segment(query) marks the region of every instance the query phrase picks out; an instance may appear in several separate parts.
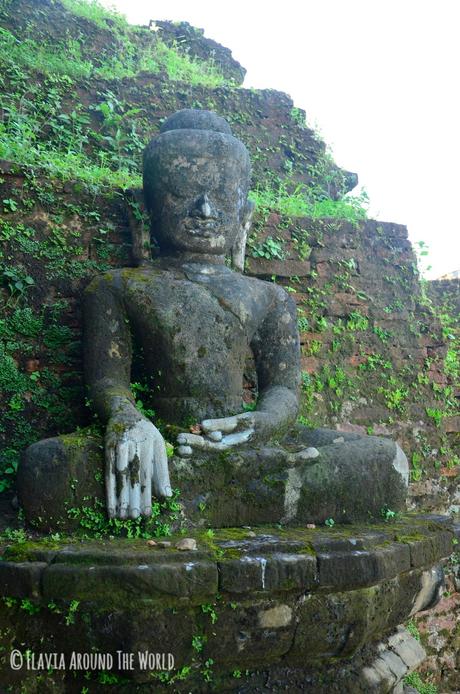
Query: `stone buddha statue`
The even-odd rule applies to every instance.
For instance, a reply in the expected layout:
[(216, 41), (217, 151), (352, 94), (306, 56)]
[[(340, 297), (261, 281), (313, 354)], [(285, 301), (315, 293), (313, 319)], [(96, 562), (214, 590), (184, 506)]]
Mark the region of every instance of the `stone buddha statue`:
[[(187, 478), (194, 487), (193, 504), (224, 506), (231, 492), (243, 485), (250, 496), (236, 495), (232, 507), (241, 509), (222, 522), (229, 525), (241, 521), (316, 523), (335, 516), (335, 522), (375, 518), (384, 505), (395, 510), (404, 508), (408, 478), (407, 458), (392, 440), (296, 425), (299, 407), (300, 353), (295, 303), (279, 285), (244, 275), (228, 266), (226, 259), (241, 241), (241, 234), (251, 216), (251, 204), (247, 198), (250, 182), (250, 159), (244, 144), (233, 136), (227, 121), (209, 111), (183, 110), (167, 119), (144, 153), (144, 194), (151, 221), (151, 233), (161, 249), (158, 257), (135, 268), (113, 270), (93, 279), (84, 293), (84, 352), (85, 376), (94, 408), (106, 428), (104, 452), (106, 504), (109, 517), (135, 518), (152, 514), (152, 497), (163, 498), (172, 495), (170, 474), (187, 497)], [(168, 460), (163, 438), (156, 425), (137, 409), (131, 388), (132, 339), (142, 351), (145, 370), (151, 384), (154, 412), (162, 421), (180, 426), (174, 458)], [(32, 445), (25, 453), (19, 473), (19, 493), (28, 518), (34, 515), (28, 500), (33, 486), (35, 495), (40, 495), (38, 475), (46, 475), (51, 489), (57, 468), (49, 462), (55, 438)], [(254, 411), (243, 411), (243, 378), (248, 351), (253, 354), (258, 394)], [(241, 510), (245, 504), (259, 508), (255, 516)], [(66, 456), (60, 453), (58, 465), (66, 467)], [(221, 478), (220, 489), (213, 490), (214, 479)]]

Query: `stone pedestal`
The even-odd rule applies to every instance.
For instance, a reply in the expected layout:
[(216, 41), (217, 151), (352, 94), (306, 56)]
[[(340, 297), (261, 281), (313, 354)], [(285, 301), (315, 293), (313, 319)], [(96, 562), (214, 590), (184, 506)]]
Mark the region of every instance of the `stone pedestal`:
[[(267, 686), (263, 691), (281, 691), (266, 684), (288, 676), (293, 691), (330, 692), (390, 691), (389, 686), (377, 682), (372, 663), (379, 656), (370, 644), (379, 641), (416, 612), (436, 602), (443, 583), (442, 560), (451, 553), (455, 529), (444, 517), (412, 516), (386, 524), (315, 529), (241, 528), (191, 532), (197, 543), (197, 550), (181, 551), (174, 546), (184, 535), (169, 537), (170, 547), (149, 546), (145, 540), (124, 539), (60, 543), (49, 540), (6, 546), (0, 564), (0, 582), (4, 599), (1, 604), (3, 648), (8, 651), (20, 642), (22, 651), (63, 653), (67, 669), (53, 674), (56, 683), (75, 682), (85, 684), (84, 673), (68, 670), (73, 653), (99, 652), (114, 657), (110, 672), (128, 680), (125, 691), (136, 691), (134, 682), (143, 683), (142, 692), (170, 691), (171, 680), (175, 691), (258, 691), (257, 686)], [(27, 680), (28, 671), (13, 673), (6, 663), (1, 681), (6, 685)], [(134, 654), (129, 671), (119, 666), (117, 651)], [(159, 654), (156, 666), (142, 667), (144, 653)], [(174, 660), (172, 670), (157, 670), (168, 665)], [(406, 662), (404, 674), (411, 668)], [(333, 689), (341, 681), (341, 690)]]

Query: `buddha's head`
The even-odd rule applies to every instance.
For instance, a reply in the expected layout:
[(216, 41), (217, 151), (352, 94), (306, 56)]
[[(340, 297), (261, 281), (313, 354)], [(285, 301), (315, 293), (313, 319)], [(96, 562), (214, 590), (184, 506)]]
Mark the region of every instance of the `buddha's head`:
[(229, 125), (224, 119), (209, 111), (187, 109), (176, 113), (165, 121), (161, 128), (159, 136), (151, 141), (144, 152), (144, 195), (151, 219), (151, 230), (161, 249), (207, 254), (223, 255), (231, 249), (250, 208), (247, 201), (250, 179), (250, 161), (246, 146), (232, 135)]

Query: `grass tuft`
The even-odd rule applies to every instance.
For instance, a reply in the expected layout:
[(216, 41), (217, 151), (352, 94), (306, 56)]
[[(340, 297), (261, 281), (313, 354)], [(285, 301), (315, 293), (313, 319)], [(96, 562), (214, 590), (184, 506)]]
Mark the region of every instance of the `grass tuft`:
[(356, 196), (347, 195), (338, 200), (334, 200), (304, 185), (299, 185), (291, 193), (283, 182), (277, 188), (266, 186), (259, 186), (250, 193), (250, 198), (255, 204), (258, 211), (263, 215), (273, 210), (289, 217), (306, 217), (317, 218), (330, 217), (344, 219), (355, 224), (367, 217), (367, 196), (364, 192), (360, 195)]

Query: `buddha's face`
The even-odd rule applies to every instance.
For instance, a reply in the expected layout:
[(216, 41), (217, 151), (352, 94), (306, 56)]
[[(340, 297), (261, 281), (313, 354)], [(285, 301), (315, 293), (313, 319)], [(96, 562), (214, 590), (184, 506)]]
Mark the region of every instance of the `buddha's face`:
[(225, 254), (232, 246), (242, 222), (246, 206), (250, 171), (248, 153), (242, 144), (232, 136), (217, 132), (190, 130), (176, 130), (165, 132), (147, 148), (144, 159), (144, 190), (152, 221), (152, 231), (162, 248), (209, 254)]

